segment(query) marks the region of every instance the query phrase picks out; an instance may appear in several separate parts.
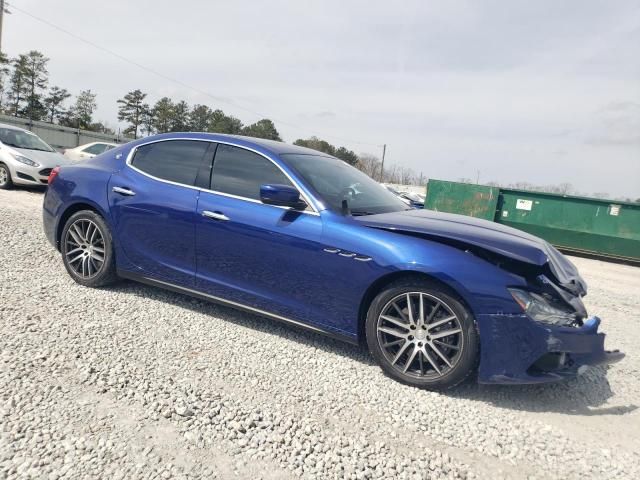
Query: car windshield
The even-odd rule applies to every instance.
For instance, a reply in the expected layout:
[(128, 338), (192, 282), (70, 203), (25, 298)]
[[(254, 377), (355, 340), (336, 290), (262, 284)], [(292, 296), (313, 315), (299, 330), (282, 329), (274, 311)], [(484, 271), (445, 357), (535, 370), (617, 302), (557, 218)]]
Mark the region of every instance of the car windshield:
[(44, 142), (36, 135), (30, 132), (8, 128), (0, 128), (0, 142), (6, 145), (17, 148), (50, 152), (54, 152), (54, 149)]
[(281, 154), (282, 159), (293, 168), (320, 196), (331, 210), (341, 212), (345, 200), (352, 215), (365, 215), (407, 210), (407, 205), (378, 183), (362, 172), (342, 161), (331, 157), (309, 154)]

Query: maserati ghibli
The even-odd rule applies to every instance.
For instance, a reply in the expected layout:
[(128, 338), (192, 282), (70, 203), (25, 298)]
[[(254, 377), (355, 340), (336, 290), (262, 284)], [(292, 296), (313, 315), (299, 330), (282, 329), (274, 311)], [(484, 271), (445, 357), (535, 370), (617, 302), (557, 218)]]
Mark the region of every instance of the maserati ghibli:
[(365, 344), (385, 374), (405, 384), (432, 389), (449, 389), (470, 378), (483, 383), (542, 383), (574, 377), (592, 365), (613, 363), (625, 356), (620, 351), (606, 351), (598, 317), (588, 315), (582, 300), (587, 286), (572, 263), (554, 247), (540, 238), (489, 221), (412, 208), (365, 174), (338, 159), (313, 150), (279, 142), (236, 136), (201, 133), (171, 133), (144, 138), (118, 147), (73, 166), (56, 167), (51, 173), (43, 207), (44, 230), (51, 244), (60, 252), (64, 266), (73, 280), (87, 287), (104, 287), (123, 277), (229, 306), (351, 342)]

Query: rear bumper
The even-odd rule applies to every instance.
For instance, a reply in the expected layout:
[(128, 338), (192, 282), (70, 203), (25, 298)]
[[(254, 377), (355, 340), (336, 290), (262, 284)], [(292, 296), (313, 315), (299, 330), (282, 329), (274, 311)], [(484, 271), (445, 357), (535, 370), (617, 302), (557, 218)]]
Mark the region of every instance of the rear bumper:
[(529, 384), (553, 382), (577, 376), (590, 366), (614, 363), (622, 359), (625, 355), (618, 351), (605, 351), (604, 346), (605, 334), (597, 332), (601, 321), (597, 316), (587, 320), (582, 327), (555, 327), (536, 322), (523, 315), (478, 315), (481, 344), (481, 357), (479, 371), (479, 382), (484, 383), (517, 384)]
[(42, 212), (43, 217), (43, 229), (49, 243), (59, 250), (59, 246), (56, 238), (57, 224), (56, 217), (52, 209), (53, 205), (51, 198), (52, 190), (48, 189), (45, 195)]

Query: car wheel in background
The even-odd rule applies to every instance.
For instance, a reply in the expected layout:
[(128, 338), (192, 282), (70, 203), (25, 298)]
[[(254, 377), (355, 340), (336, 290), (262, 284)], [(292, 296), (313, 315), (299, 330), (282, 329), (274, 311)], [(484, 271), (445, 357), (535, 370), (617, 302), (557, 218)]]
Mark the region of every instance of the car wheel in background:
[(384, 372), (389, 376), (403, 383), (417, 387), (438, 390), (450, 389), (458, 385), (475, 373), (478, 360), (478, 336), (474, 320), (469, 310), (450, 292), (436, 283), (415, 280), (396, 282), (377, 295), (370, 306), (366, 321), (366, 337), (369, 350)]
[(13, 185), (10, 172), (7, 166), (1, 163), (0, 164), (0, 189), (10, 189)]
[(112, 283), (117, 280), (112, 238), (108, 227), (101, 216), (91, 210), (83, 210), (72, 215), (67, 221), (64, 227), (61, 238), (61, 251), (65, 267), (72, 278), (79, 284), (90, 287), (101, 287)]

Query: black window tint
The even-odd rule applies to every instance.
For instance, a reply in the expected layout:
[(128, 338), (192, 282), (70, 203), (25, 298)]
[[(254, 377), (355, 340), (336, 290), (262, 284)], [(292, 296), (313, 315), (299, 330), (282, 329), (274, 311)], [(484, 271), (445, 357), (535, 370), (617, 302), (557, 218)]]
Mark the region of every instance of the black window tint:
[(166, 180), (187, 185), (194, 185), (197, 173), (209, 144), (203, 141), (173, 140), (175, 141), (163, 141), (142, 146), (137, 149), (132, 163), (135, 167), (152, 176)]
[(107, 144), (100, 144), (100, 150), (98, 153), (100, 154), (105, 152), (113, 147)]
[(257, 154), (241, 148), (220, 144), (217, 149), (213, 168), (212, 189), (219, 192), (260, 200), (260, 187), (264, 184), (274, 184), (293, 185), (280, 169), (269, 160)]
[(95, 144), (89, 147), (88, 147), (83, 150), (82, 151), (86, 153), (97, 155), (103, 152), (104, 151), (103, 146), (103, 144)]

